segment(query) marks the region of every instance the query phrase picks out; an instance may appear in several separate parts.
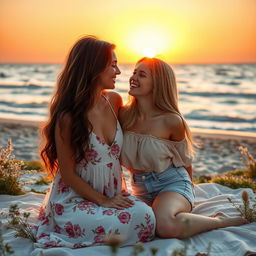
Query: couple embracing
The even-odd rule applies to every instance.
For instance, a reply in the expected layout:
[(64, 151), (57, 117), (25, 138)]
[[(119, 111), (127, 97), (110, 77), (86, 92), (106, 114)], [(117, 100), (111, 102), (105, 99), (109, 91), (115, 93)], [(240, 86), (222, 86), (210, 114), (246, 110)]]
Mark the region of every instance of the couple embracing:
[[(107, 236), (117, 234), (124, 238), (123, 246), (152, 240), (156, 235), (162, 238), (182, 238), (218, 228), (245, 224), (246, 220), (240, 217), (231, 217), (220, 214), (208, 217), (191, 213), (195, 198), (192, 177), (193, 140), (188, 126), (178, 107), (178, 92), (174, 72), (168, 64), (156, 58), (144, 58), (138, 61), (130, 78), (130, 101), (125, 107), (119, 94), (110, 90), (115, 88), (116, 77), (122, 72), (118, 68), (114, 45), (87, 35), (77, 41), (70, 51), (63, 69), (58, 78), (56, 91), (51, 102), (49, 119), (42, 130), (45, 142), (41, 155), (48, 170), (54, 175), (54, 179), (46, 196), (39, 213), (39, 222), (36, 247), (48, 248), (53, 247), (79, 248), (104, 244)], [(132, 191), (132, 195), (128, 194), (121, 165), (129, 169)], [(184, 221), (189, 223), (189, 229), (184, 225)]]

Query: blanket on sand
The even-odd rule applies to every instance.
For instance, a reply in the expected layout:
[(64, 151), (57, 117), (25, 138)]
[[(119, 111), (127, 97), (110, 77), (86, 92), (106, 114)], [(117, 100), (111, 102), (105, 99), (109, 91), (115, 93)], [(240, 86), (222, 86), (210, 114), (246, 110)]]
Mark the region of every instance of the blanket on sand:
[[(256, 255), (256, 222), (252, 223), (237, 227), (229, 227), (211, 231), (200, 234), (187, 239), (188, 250), (187, 251), (187, 256), (194, 256), (197, 252), (206, 253), (210, 242), (211, 243), (210, 256), (229, 256)], [(252, 202), (256, 202), (255, 194), (249, 189), (232, 189), (216, 184), (212, 183), (208, 184), (195, 185), (196, 201), (193, 213), (200, 214), (207, 216), (213, 215), (221, 211), (231, 216), (239, 215), (239, 213), (227, 199), (229, 196), (238, 205), (242, 205), (241, 195), (242, 191), (245, 190), (248, 192)], [(10, 244), (15, 252), (13, 256), (27, 256), (32, 254), (34, 256), (38, 255), (51, 256), (83, 256), (87, 255), (94, 256), (104, 256), (111, 255), (109, 246), (98, 246), (78, 249), (56, 248), (42, 249), (38, 248), (34, 250), (33, 244), (30, 240), (22, 238), (14, 238), (14, 230), (4, 230), (4, 242)], [(21, 211), (31, 212), (30, 220), (31, 224), (35, 224), (39, 209), (43, 199), (44, 195), (33, 193), (31, 192), (24, 195), (18, 196), (0, 195), (0, 201), (1, 211), (7, 212), (10, 205), (17, 203)], [(171, 255), (174, 250), (183, 247), (183, 241), (178, 239), (162, 239), (156, 238), (152, 241), (144, 244), (145, 251), (139, 255), (143, 256), (150, 255), (150, 247), (156, 247), (159, 249), (157, 255), (162, 256)], [(133, 248), (132, 246), (119, 248), (117, 255), (127, 256), (131, 255)], [(6, 220), (1, 217), (1, 221), (5, 224)]]

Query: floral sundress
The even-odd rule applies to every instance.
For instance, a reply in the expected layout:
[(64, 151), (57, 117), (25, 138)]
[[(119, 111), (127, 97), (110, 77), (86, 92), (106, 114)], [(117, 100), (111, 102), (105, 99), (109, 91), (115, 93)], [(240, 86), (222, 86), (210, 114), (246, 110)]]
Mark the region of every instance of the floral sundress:
[[(154, 236), (155, 228), (155, 217), (151, 208), (143, 202), (131, 196), (128, 197), (134, 201), (134, 206), (122, 210), (118, 210), (114, 208), (108, 208), (102, 207), (81, 197), (70, 187), (65, 184), (61, 177), (60, 171), (58, 172), (47, 193), (39, 213), (39, 223), (36, 235), (37, 241), (34, 246), (43, 248), (58, 247), (79, 248), (103, 244), (105, 236), (111, 234), (118, 234), (125, 238), (123, 245), (132, 245), (139, 241), (144, 242), (151, 240)], [(119, 158), (123, 140), (123, 135), (120, 124), (117, 119), (117, 124), (115, 138), (112, 144), (108, 145), (105, 141), (92, 132), (90, 135), (90, 148), (85, 152), (85, 157), (88, 161), (87, 165), (83, 159), (76, 167), (77, 174), (99, 192), (111, 198), (125, 189), (125, 184)], [(110, 107), (115, 115), (111, 105)]]

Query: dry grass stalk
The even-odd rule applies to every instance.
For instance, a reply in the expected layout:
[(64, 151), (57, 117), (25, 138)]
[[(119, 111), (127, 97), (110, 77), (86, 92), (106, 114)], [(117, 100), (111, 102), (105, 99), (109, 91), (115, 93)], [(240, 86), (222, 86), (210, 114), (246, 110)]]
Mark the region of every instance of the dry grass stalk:
[(248, 173), (251, 178), (256, 178), (256, 160), (249, 151), (248, 148), (241, 146), (238, 147), (239, 151), (240, 149), (240, 153), (241, 153), (243, 158), (242, 159), (243, 163), (247, 166), (248, 170)]
[(17, 205), (16, 204), (9, 206), (9, 212), (8, 214), (2, 213), (0, 214), (3, 216), (7, 219), (8, 222), (6, 226), (8, 229), (12, 229), (16, 231), (15, 236), (16, 237), (28, 238), (29, 239), (34, 242), (36, 242), (35, 232), (34, 231), (32, 226), (28, 223), (28, 219), (30, 215), (30, 213), (28, 212), (23, 212), (22, 215)]
[(247, 191), (243, 191), (241, 196), (242, 198), (243, 205), (239, 205), (235, 204), (233, 200), (230, 198), (228, 198), (229, 202), (239, 211), (240, 215), (250, 222), (255, 222), (256, 220), (256, 202), (255, 204), (251, 204), (249, 196)]

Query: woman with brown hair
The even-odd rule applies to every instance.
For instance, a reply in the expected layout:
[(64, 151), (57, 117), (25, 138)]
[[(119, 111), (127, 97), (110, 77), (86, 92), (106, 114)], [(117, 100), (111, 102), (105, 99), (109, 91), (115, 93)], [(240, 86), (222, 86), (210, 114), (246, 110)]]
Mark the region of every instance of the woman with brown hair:
[(239, 225), (247, 223), (246, 220), (240, 217), (228, 217), (220, 213), (214, 217), (208, 217), (191, 213), (194, 202), (194, 190), (192, 180), (192, 170), (193, 142), (190, 130), (178, 107), (178, 92), (174, 73), (171, 67), (166, 63), (156, 58), (143, 58), (137, 63), (133, 74), (130, 79), (130, 103), (120, 111), (120, 118), (124, 134), (124, 141), (121, 156), (121, 163), (131, 171), (131, 183), (134, 195), (148, 204), (152, 206), (154, 212), (156, 217), (156, 234), (161, 237), (166, 238), (182, 238), (210, 230), (223, 227)]
[(39, 214), (39, 227), (36, 235), (37, 239), (36, 247), (62, 247), (77, 248), (104, 244), (105, 237), (112, 234), (120, 234), (124, 239), (124, 245), (134, 244), (138, 241), (147, 241), (153, 238), (155, 227), (155, 220), (153, 212), (146, 204), (130, 196), (126, 190), (119, 160), (120, 151), (122, 146), (123, 136), (120, 125), (116, 117), (122, 104), (121, 98), (117, 93), (105, 91), (115, 87), (116, 76), (120, 74), (114, 50), (114, 45), (90, 36), (82, 38), (74, 45), (69, 54), (63, 70), (59, 76), (57, 84), (57, 89), (51, 101), (49, 120), (42, 130), (44, 137), (45, 144), (40, 154), (48, 170), (54, 175), (54, 179)]

